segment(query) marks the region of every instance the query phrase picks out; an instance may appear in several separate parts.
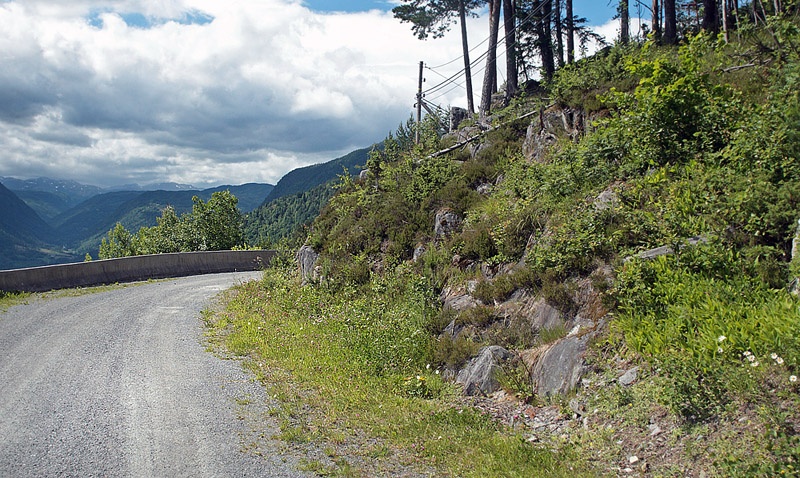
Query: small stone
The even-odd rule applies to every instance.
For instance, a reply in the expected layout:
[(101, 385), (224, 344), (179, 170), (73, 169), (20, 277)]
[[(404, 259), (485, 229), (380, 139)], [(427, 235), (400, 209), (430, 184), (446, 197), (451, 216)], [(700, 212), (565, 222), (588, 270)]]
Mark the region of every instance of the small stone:
[(628, 458), (628, 460), (629, 464), (633, 465), (639, 461), (639, 458), (635, 455), (633, 455)]
[(649, 425), (650, 436), (653, 437), (661, 433), (662, 433), (662, 429), (656, 424), (653, 424)]
[(527, 440), (527, 442), (531, 443), (539, 441), (539, 439), (537, 435), (531, 435)]
[(628, 370), (621, 376), (618, 379), (619, 384), (627, 387), (631, 385), (637, 381), (639, 368), (638, 366)]
[(622, 470), (625, 473), (629, 473), (633, 472), (633, 469), (632, 469), (628, 467), (627, 467)]

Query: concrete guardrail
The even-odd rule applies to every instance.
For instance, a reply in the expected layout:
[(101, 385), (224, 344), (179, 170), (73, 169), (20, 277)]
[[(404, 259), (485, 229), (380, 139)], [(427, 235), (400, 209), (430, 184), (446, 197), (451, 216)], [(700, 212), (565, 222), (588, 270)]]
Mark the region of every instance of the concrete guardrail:
[(255, 251), (212, 251), (163, 254), (127, 257), (103, 260), (0, 271), (0, 291), (38, 292), (56, 289), (90, 286), (115, 283), (215, 273), (259, 270), (267, 266), (276, 254), (275, 250), (259, 250)]

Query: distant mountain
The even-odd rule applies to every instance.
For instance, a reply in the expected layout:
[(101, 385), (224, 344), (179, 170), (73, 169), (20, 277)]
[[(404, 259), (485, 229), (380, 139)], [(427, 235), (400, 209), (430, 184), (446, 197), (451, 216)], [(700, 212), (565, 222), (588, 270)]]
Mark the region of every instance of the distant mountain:
[(76, 256), (66, 253), (51, 245), (54, 233), (52, 229), (26, 204), (12, 191), (0, 183), (0, 208), (3, 212), (0, 216), (0, 269), (27, 267), (49, 263), (68, 262), (76, 259)]
[(159, 183), (152, 183), (144, 185), (140, 185), (135, 183), (121, 185), (112, 187), (107, 189), (107, 192), (122, 191), (155, 191), (159, 190), (164, 191), (176, 191), (197, 190), (199, 189), (191, 185), (171, 182), (163, 182)]
[(372, 147), (355, 150), (342, 157), (321, 164), (317, 164), (292, 170), (280, 179), (263, 204), (280, 197), (306, 191), (336, 178), (347, 168), (351, 175), (357, 175), (366, 164)]
[(308, 190), (280, 197), (268, 202), (245, 216), (245, 237), (248, 244), (270, 247), (280, 242), (282, 238), (291, 237), (303, 225), (309, 225), (319, 214), (322, 209), (335, 192), (332, 186), (333, 180)]
[(323, 163), (295, 169), (286, 174), (276, 185), (261, 206), (249, 213), (245, 218), (245, 237), (248, 244), (275, 244), (297, 232), (298, 228), (305, 224), (310, 224), (319, 214), (321, 210), (334, 194), (333, 185), (346, 168), (351, 175), (357, 175), (366, 164), (373, 146), (356, 150), (342, 157)]
[(134, 234), (142, 227), (154, 226), (166, 206), (172, 206), (179, 215), (191, 211), (193, 203), (192, 198), (197, 196), (205, 201), (209, 200), (214, 192), (228, 190), (239, 199), (239, 209), (246, 213), (261, 204), (274, 186), (267, 184), (251, 183), (237, 186), (221, 186), (200, 191), (193, 190), (183, 191), (121, 191), (102, 194), (92, 198), (53, 219), (59, 239), (68, 247), (76, 250), (80, 253), (96, 254), (101, 240), (118, 221), (126, 228)]
[(76, 198), (73, 205), (77, 204), (88, 198), (106, 191), (96, 186), (86, 185), (70, 180), (60, 180), (43, 177), (25, 180), (9, 177), (0, 177), (0, 181), (4, 186), (13, 191), (37, 191), (55, 193)]
[(206, 201), (210, 198), (212, 193), (218, 191), (229, 190), (239, 201), (238, 206), (241, 211), (245, 213), (252, 211), (261, 205), (269, 195), (275, 186), (270, 184), (258, 183), (248, 183), (235, 186), (229, 185), (225, 185), (203, 190), (198, 196), (202, 198)]
[(67, 193), (60, 193), (32, 190), (21, 190), (13, 192), (30, 207), (43, 219), (48, 223), (57, 216), (62, 213), (73, 207), (81, 202), (78, 198)]

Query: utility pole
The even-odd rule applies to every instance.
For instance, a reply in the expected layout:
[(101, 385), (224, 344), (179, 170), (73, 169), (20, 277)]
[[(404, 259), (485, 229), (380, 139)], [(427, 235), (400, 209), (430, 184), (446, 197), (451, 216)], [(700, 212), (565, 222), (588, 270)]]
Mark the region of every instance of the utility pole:
[(421, 118), (422, 102), (423, 98), (422, 94), (423, 74), (423, 69), (424, 65), (423, 61), (419, 61), (419, 76), (417, 98), (416, 108), (417, 110), (417, 119), (415, 139), (415, 143), (419, 145), (420, 139)]

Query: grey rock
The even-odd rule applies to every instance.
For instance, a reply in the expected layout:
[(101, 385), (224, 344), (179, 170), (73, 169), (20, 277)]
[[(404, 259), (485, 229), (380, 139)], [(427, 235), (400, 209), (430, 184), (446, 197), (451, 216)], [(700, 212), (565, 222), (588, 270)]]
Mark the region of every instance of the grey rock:
[(533, 306), (528, 317), (533, 328), (539, 330), (549, 330), (564, 325), (564, 318), (560, 311), (559, 311), (550, 305), (544, 300), (538, 300)]
[(478, 306), (479, 302), (467, 293), (467, 291), (463, 288), (449, 287), (445, 287), (440, 295), (440, 299), (443, 305), (443, 309), (457, 312), (474, 308)]
[(652, 437), (656, 436), (662, 433), (663, 430), (656, 424), (650, 424), (648, 427), (649, 431), (649, 435)]
[(461, 224), (461, 218), (450, 209), (442, 209), (436, 213), (435, 220), (435, 233), (437, 238), (442, 238), (452, 234), (457, 231)]
[(598, 195), (595, 199), (593, 203), (594, 208), (598, 211), (602, 211), (615, 208), (619, 205), (619, 200), (617, 194), (612, 190), (605, 190)]
[(638, 377), (639, 367), (637, 366), (626, 371), (623, 375), (618, 378), (618, 383), (626, 387), (631, 385), (637, 381)]
[(459, 323), (454, 319), (444, 328), (443, 334), (447, 336), (452, 340), (457, 339), (460, 334), (464, 329), (464, 325)]
[(413, 252), (413, 254), (412, 261), (416, 263), (419, 259), (426, 251), (426, 247), (422, 244), (418, 244), (415, 248)]
[[(793, 265), (800, 261), (800, 220), (798, 220), (798, 226), (795, 233), (794, 237), (792, 241), (791, 258), (791, 262)], [(800, 278), (796, 277), (791, 279), (789, 287), (789, 291), (794, 295), (800, 294)]]
[(513, 354), (504, 348), (499, 346), (490, 346), (481, 348), (477, 356), (470, 361), (465, 368), (460, 371), (456, 378), (456, 382), (463, 385), (465, 395), (488, 395), (498, 390), (499, 386), (497, 379), (497, 374), (501, 369), (502, 365), (513, 357)]
[(537, 394), (544, 397), (546, 396), (563, 395), (574, 389), (579, 382), (586, 368), (584, 359), (589, 338), (588, 336), (575, 336), (562, 339), (544, 351), (535, 364), (531, 373)]
[(580, 416), (585, 414), (584, 406), (578, 398), (574, 398), (570, 400), (568, 405), (571, 411), (577, 415)]
[(299, 270), (304, 283), (317, 279), (317, 274), (315, 270), (316, 263), (319, 257), (319, 254), (315, 252), (310, 245), (304, 245), (296, 252), (296, 258)]
[(479, 194), (483, 195), (487, 195), (491, 192), (493, 187), (491, 183), (483, 183), (478, 186), (476, 190)]
[[(666, 245), (640, 252), (633, 256), (629, 256), (623, 259), (623, 264), (634, 258), (646, 260), (651, 260), (661, 256), (674, 254), (674, 249), (670, 246)], [(688, 246), (695, 246), (699, 244), (708, 242), (708, 238), (704, 236), (694, 236), (684, 240), (681, 248)]]
[(453, 132), (457, 130), (460, 123), (468, 117), (468, 112), (466, 109), (458, 107), (451, 107), (450, 111), (449, 120), (449, 132)]

